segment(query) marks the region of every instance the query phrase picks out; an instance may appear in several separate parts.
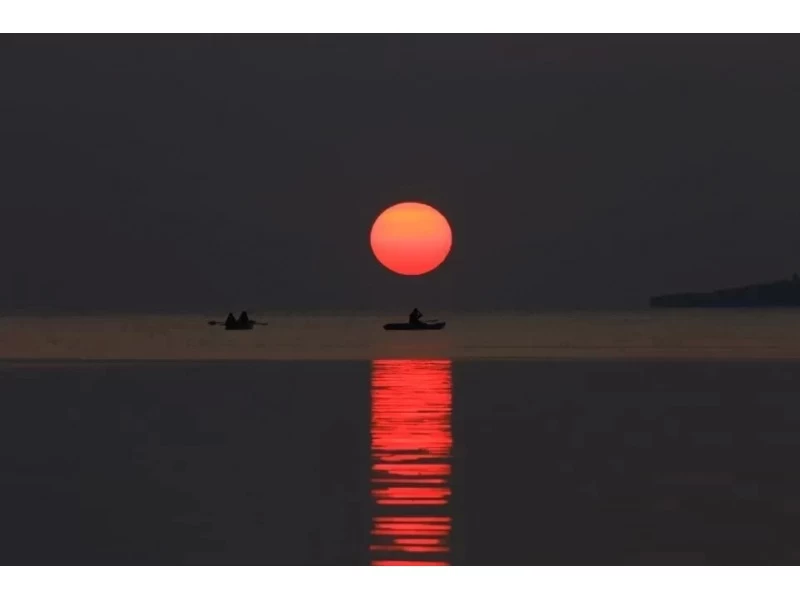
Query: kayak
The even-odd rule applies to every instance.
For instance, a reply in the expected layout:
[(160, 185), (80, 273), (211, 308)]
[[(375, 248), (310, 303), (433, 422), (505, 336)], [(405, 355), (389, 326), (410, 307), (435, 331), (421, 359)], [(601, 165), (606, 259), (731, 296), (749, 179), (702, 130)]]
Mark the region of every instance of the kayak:
[(407, 323), (389, 323), (384, 325), (384, 330), (439, 330), (444, 328), (447, 322), (425, 323), (413, 324), (405, 322)]
[(251, 320), (244, 324), (237, 321), (231, 324), (220, 321), (210, 320), (212, 321), (208, 321), (208, 325), (213, 326), (219, 325), (224, 326), (226, 330), (230, 330), (234, 331), (239, 330), (252, 330), (256, 325), (261, 326), (267, 326), (267, 323), (263, 322), (259, 322)]

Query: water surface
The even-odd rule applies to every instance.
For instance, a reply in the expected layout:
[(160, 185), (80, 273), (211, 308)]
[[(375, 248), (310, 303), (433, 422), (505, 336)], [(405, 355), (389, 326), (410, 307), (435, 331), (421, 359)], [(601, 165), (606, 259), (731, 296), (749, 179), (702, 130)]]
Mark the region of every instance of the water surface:
[(367, 360), (392, 358), (513, 359), (800, 359), (800, 310), (647, 310), (624, 312), (549, 312), (526, 314), (435, 314), (448, 323), (444, 331), (383, 331), (383, 323), (403, 320), (403, 316), (388, 314), (324, 315), (251, 314), (270, 325), (249, 331), (229, 332), (206, 323), (215, 316), (4, 317), (0, 319), (0, 359), (273, 360)]
[(387, 317), (270, 320), (270, 328), (231, 334), (205, 325), (202, 317), (0, 319), (0, 493), (0, 562), (7, 564), (776, 564), (800, 562), (800, 370), (794, 313), (632, 313), (455, 316), (448, 334), (393, 335), (374, 328)]

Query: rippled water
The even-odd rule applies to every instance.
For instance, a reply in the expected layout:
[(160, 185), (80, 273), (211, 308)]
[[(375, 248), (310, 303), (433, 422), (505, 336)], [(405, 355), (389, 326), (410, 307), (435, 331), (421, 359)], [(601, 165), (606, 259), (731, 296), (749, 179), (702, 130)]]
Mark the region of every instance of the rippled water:
[(372, 365), (371, 408), (372, 468), (372, 494), (376, 508), (373, 520), (371, 551), (374, 565), (399, 564), (432, 565), (449, 564), (450, 550), (449, 539), (452, 522), (450, 506), (450, 489), (452, 442), (451, 422), (452, 402), (451, 363), (447, 360), (434, 361), (377, 360)]
[(432, 333), (386, 333), (380, 326), (392, 316), (270, 316), (268, 328), (233, 333), (207, 326), (208, 317), (0, 318), (0, 428), (1, 564), (697, 564), (795, 564), (800, 562), (800, 342), (800, 317), (793, 312), (695, 312), (446, 315), (448, 329)]

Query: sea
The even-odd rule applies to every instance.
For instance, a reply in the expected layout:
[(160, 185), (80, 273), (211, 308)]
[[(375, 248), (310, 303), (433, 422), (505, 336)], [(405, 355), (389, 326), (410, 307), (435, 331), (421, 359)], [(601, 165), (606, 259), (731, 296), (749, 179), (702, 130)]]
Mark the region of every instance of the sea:
[(0, 316), (0, 565), (772, 565), (800, 564), (800, 310), (687, 310), (437, 313), (448, 325), (442, 331), (384, 331), (383, 323), (404, 320), (395, 314), (251, 313), (251, 318), (268, 323), (248, 331), (229, 331), (208, 323), (221, 315)]

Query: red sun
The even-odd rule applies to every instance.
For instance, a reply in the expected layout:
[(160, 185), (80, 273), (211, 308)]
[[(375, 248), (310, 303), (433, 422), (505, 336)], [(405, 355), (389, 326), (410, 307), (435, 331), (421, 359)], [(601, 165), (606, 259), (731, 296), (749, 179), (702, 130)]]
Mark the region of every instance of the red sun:
[(380, 263), (393, 272), (405, 275), (419, 275), (427, 273), (439, 266), (446, 258), (452, 246), (452, 233), (449, 223), (441, 213), (429, 205), (416, 202), (403, 202), (390, 207), (379, 215), (372, 227), (370, 241), (373, 252)]

